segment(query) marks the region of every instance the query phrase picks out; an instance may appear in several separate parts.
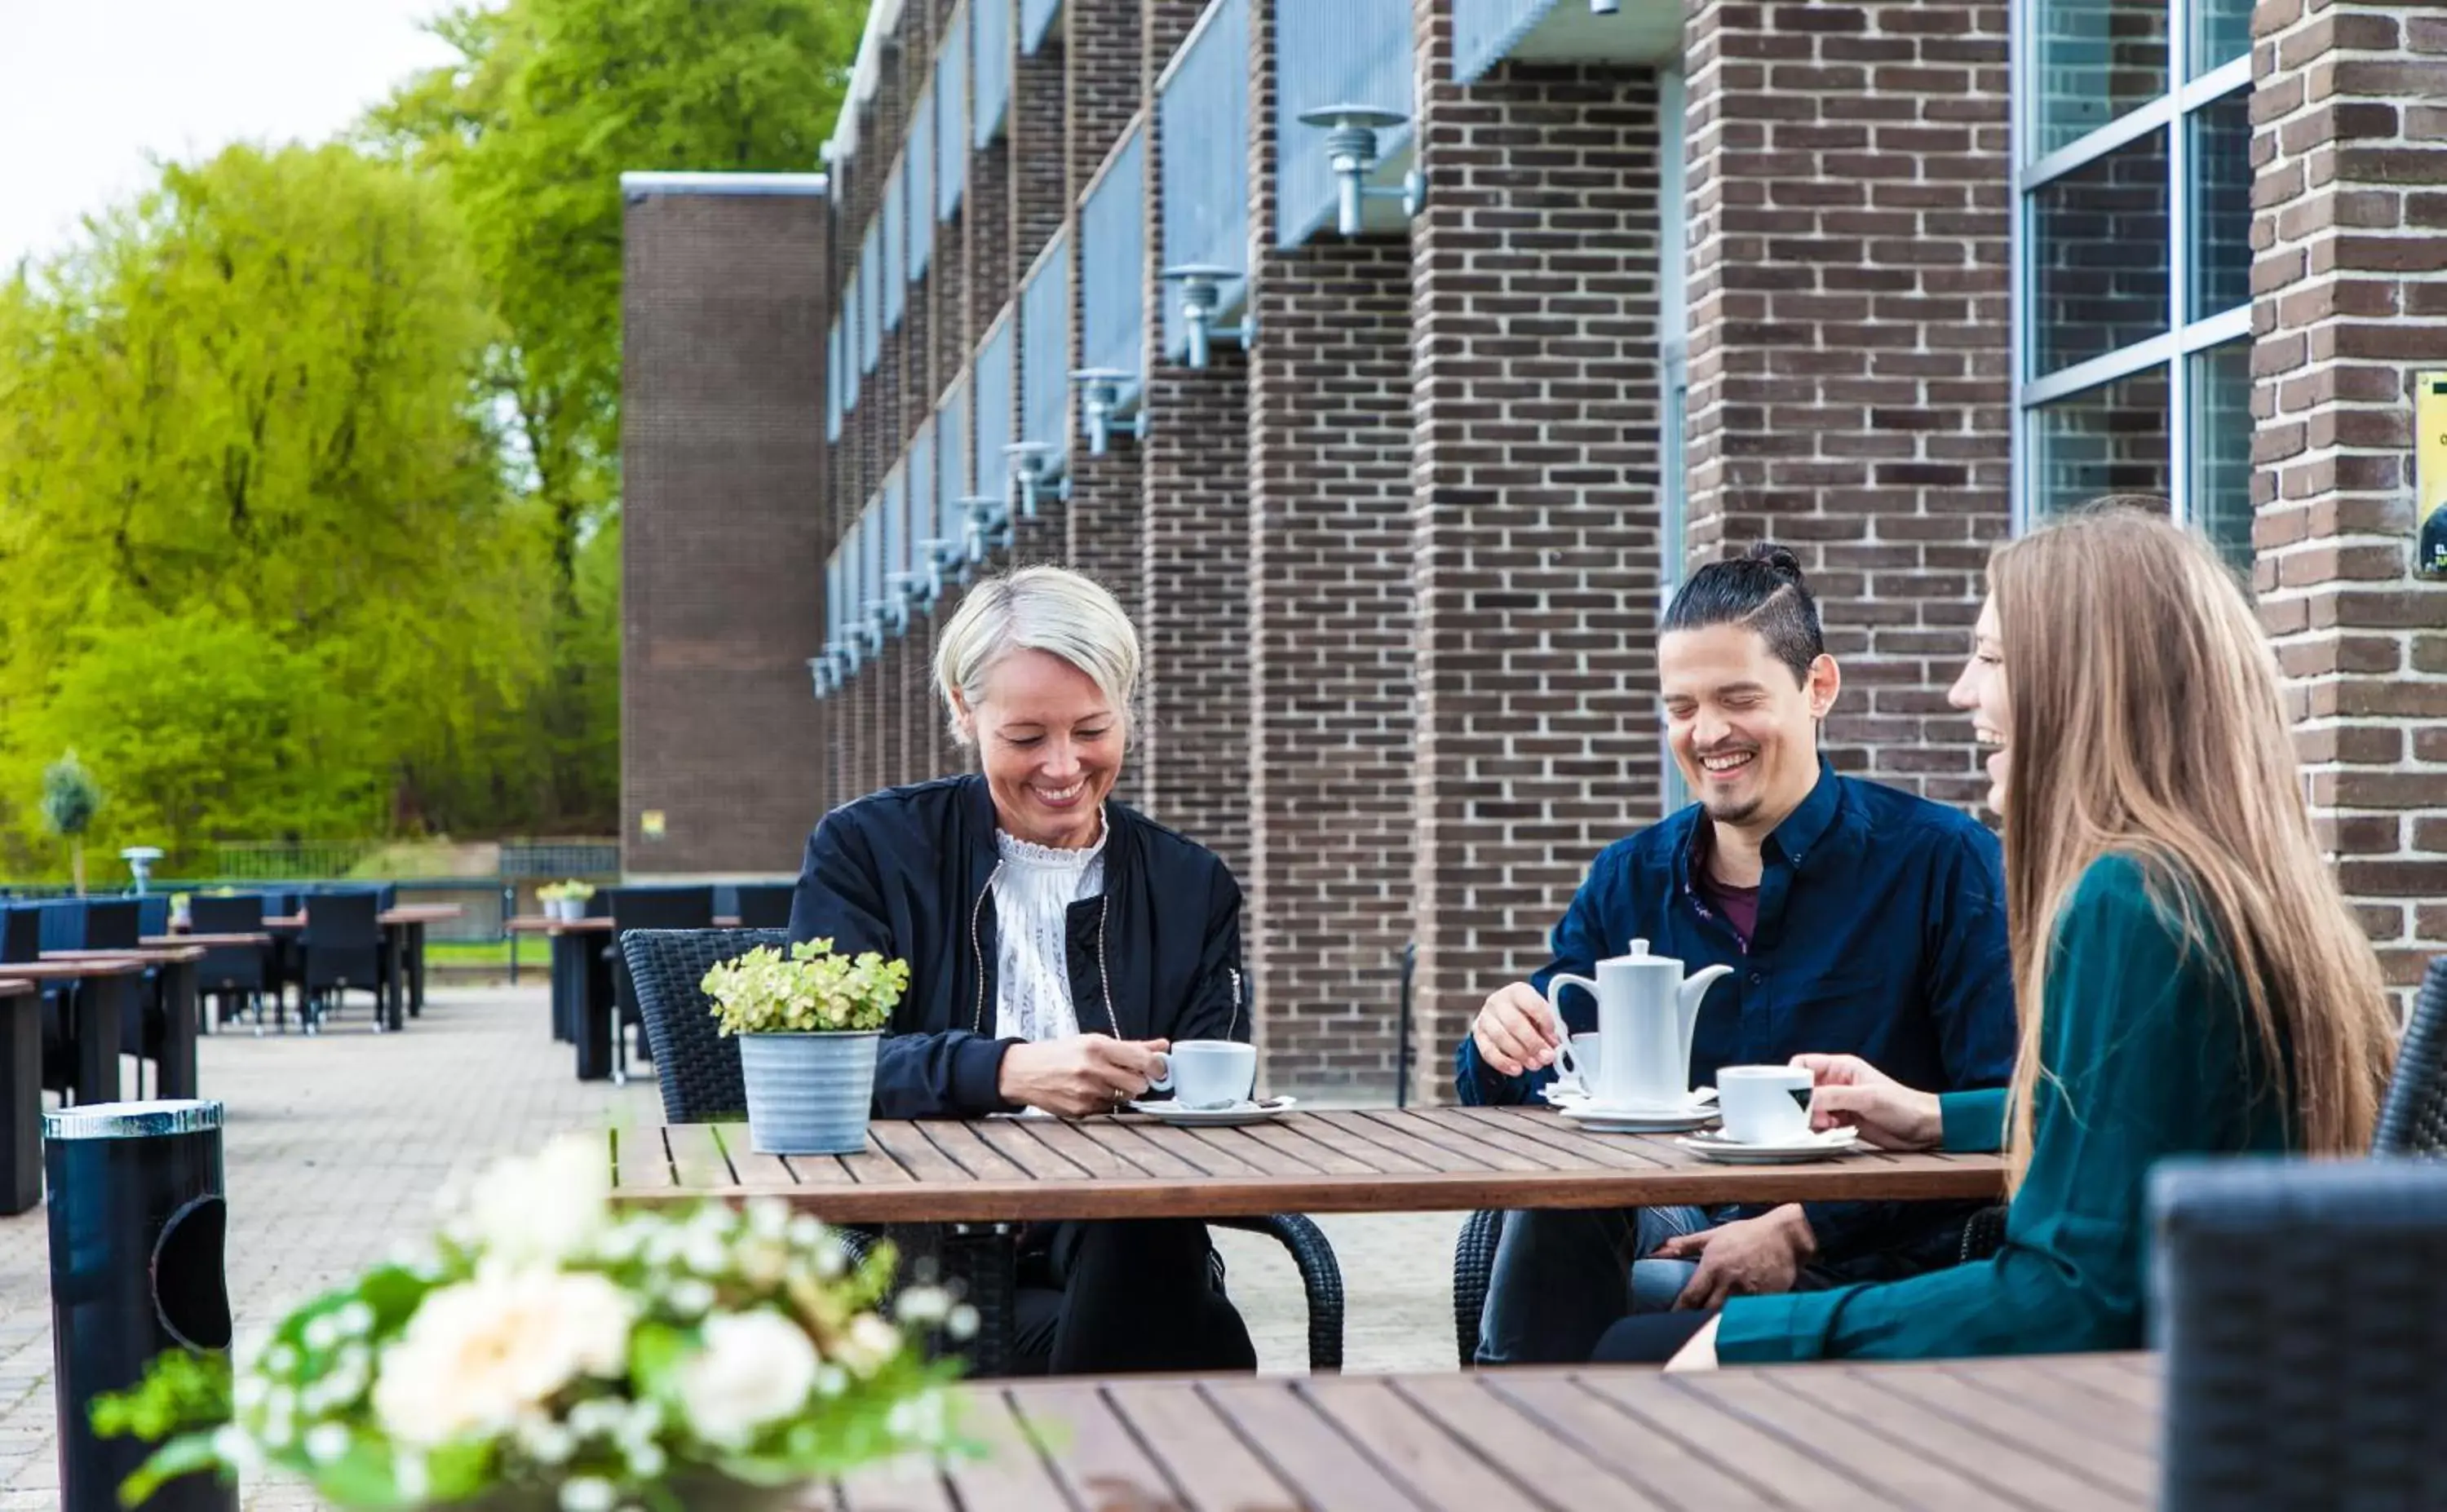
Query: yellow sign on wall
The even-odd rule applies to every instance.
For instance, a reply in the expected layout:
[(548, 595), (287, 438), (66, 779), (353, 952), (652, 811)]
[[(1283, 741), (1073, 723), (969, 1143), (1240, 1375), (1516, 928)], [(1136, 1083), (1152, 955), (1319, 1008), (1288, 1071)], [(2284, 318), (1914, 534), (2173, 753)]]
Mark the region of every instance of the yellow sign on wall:
[(2447, 578), (2447, 372), (2428, 371), (2416, 375), (2416, 428), (2417, 542), (2415, 572), (2425, 577)]
[(667, 831), (665, 811), (656, 810), (643, 810), (640, 814), (640, 830), (642, 838), (649, 841), (659, 841), (664, 839)]

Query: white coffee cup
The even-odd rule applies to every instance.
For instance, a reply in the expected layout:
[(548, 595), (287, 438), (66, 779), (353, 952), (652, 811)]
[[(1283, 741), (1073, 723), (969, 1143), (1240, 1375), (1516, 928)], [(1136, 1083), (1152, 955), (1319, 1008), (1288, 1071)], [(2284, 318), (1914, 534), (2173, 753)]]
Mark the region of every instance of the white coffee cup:
[(1256, 1059), (1254, 1047), (1236, 1041), (1209, 1041), (1178, 1042), (1160, 1055), (1157, 1075), (1150, 1085), (1151, 1090), (1171, 1091), (1178, 1106), (1186, 1109), (1208, 1110), (1233, 1107), (1249, 1100), (1254, 1085)]
[(1556, 1087), (1568, 1094), (1584, 1097), (1593, 1096), (1601, 1072), (1602, 1033), (1591, 1031), (1570, 1035), (1566, 1050), (1556, 1061)]
[(1726, 1138), (1746, 1144), (1782, 1144), (1807, 1138), (1811, 1131), (1809, 1112), (1812, 1084), (1812, 1073), (1805, 1068), (1784, 1066), (1722, 1067), (1717, 1072), (1718, 1106)]

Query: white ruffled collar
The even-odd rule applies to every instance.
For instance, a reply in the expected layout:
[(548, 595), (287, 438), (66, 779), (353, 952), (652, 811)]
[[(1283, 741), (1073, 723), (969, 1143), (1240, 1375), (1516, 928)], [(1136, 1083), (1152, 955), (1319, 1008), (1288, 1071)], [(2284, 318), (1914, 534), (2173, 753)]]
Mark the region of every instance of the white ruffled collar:
[(1091, 846), (1080, 848), (1057, 848), (1041, 845), (1016, 837), (997, 826), (995, 837), (999, 855), (1007, 864), (1033, 870), (1054, 872), (1082, 873), (1100, 857), (1110, 834), (1100, 812), (1098, 837)]

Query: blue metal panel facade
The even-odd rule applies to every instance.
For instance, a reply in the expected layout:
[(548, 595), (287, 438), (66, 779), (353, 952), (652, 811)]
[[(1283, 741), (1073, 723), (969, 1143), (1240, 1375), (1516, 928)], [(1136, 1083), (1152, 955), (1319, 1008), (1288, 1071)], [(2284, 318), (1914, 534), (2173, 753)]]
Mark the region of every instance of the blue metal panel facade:
[(1020, 46), (1022, 53), (1035, 55), (1051, 29), (1053, 22), (1061, 11), (1061, 0), (1020, 0)]
[(959, 501), (971, 493), (972, 462), (969, 423), (971, 382), (965, 375), (947, 391), (934, 418), (937, 448), (936, 480), (938, 494), (937, 535), (949, 540), (961, 539), (964, 520)]
[(1020, 293), (1020, 325), (1022, 439), (1050, 444), (1057, 456), (1067, 454), (1071, 322), (1072, 303), (1071, 234), (1067, 228), (1053, 236)]
[(913, 107), (912, 126), (905, 160), (907, 179), (907, 280), (914, 284), (924, 276), (933, 252), (936, 217), (934, 180), (936, 158), (937, 102), (931, 82), (920, 94)]
[(841, 317), (837, 314), (828, 332), (826, 350), (826, 438), (829, 443), (840, 439), (844, 409), (844, 325)]
[[(1336, 104), (1359, 104), (1413, 115), (1413, 14), (1410, 0), (1336, 0), (1331, 4), (1280, 4), (1276, 9), (1279, 106), (1277, 123), (1279, 246), (1297, 247), (1335, 218), (1337, 187), (1325, 152), (1326, 131), (1299, 122), (1300, 112)], [(1390, 159), (1410, 140), (1414, 126), (1408, 122), (1378, 133), (1378, 159)]]
[(977, 148), (987, 147), (1000, 134), (1005, 124), (1013, 82), (1013, 44), (1014, 0), (970, 0), (972, 60), (975, 76), (971, 143)]
[[(1248, 0), (1214, 0), (1158, 86), (1158, 123), (1163, 145), (1160, 174), (1161, 259), (1164, 266), (1202, 264), (1243, 269), (1248, 253)], [(1163, 337), (1166, 355), (1178, 358), (1186, 347), (1186, 334), (1176, 297), (1164, 295)], [(1224, 313), (1242, 305), (1246, 283), (1237, 279), (1224, 290)]]
[(882, 264), (881, 222), (871, 222), (864, 236), (857, 276), (862, 371), (872, 372), (880, 360), (881, 336), (883, 328), (881, 269)]
[(974, 371), (976, 405), (973, 484), (977, 494), (1008, 501), (1009, 495), (1008, 464), (1003, 448), (1014, 441), (1016, 383), (1016, 323), (1014, 313), (1007, 310), (981, 342)]
[(903, 271), (906, 235), (906, 178), (901, 161), (896, 161), (886, 178), (880, 224), (880, 255), (869, 275), (878, 277), (882, 285), (882, 319), (884, 331), (898, 330), (906, 308), (906, 281)]
[(1558, 0), (1453, 0), (1453, 73), (1456, 83), (1469, 84), (1480, 78), (1508, 55), (1513, 47), (1553, 9)]
[(937, 58), (934, 85), (936, 107), (936, 213), (939, 219), (949, 220), (958, 213), (965, 192), (970, 143), (968, 121), (971, 31), (970, 9), (965, 6), (955, 9)]
[(935, 422), (931, 416), (913, 435), (906, 463), (910, 482), (908, 504), (913, 560), (922, 569), (926, 557), (920, 543), (935, 536), (939, 508), (937, 469), (938, 458)]
[[(1080, 213), (1083, 367), (1120, 369), (1144, 377), (1146, 250), (1146, 132), (1144, 125), (1133, 126), (1118, 145), (1106, 169), (1083, 201)], [(1141, 384), (1136, 380), (1122, 387), (1125, 400), (1135, 398)]]

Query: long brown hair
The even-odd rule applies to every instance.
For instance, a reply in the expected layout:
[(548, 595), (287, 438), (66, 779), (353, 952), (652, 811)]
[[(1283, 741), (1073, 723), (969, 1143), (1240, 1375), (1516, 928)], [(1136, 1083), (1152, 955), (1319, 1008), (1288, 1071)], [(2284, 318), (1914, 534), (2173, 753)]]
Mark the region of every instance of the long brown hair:
[(2050, 947), (2058, 916), (2089, 864), (2111, 852), (2140, 861), (2156, 902), (2183, 924), (2190, 947), (2228, 960), (2253, 1036), (2305, 1153), (2365, 1154), (2394, 1052), (2393, 1019), (2377, 957), (2333, 879), (2311, 825), (2274, 657), (2242, 589), (2202, 538), (2124, 500), (2109, 500), (2006, 543), (1992, 558), (1988, 579), (2003, 643), (2012, 748), (2002, 812), (2008, 926), (2022, 1033), (2012, 1095), (2011, 1163), (2017, 1186), (2029, 1159)]

